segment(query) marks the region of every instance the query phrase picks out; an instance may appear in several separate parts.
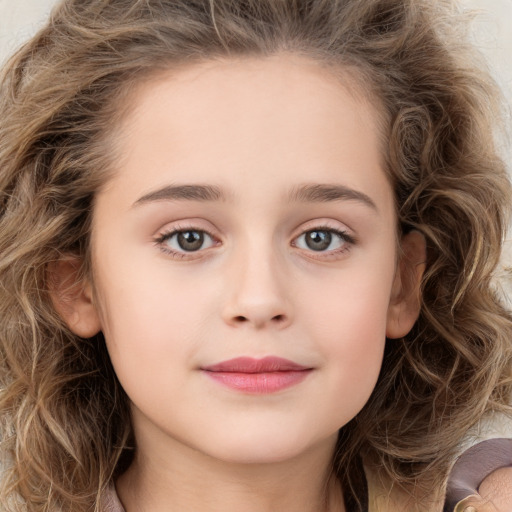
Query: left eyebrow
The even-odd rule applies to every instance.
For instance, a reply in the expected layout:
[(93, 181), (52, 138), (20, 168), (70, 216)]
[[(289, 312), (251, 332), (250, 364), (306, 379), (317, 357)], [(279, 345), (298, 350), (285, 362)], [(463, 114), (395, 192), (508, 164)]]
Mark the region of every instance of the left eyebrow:
[[(378, 212), (378, 209), (374, 201), (367, 195), (360, 191), (338, 184), (320, 184), (315, 183), (309, 184), (299, 185), (291, 189), (286, 197), (286, 202), (321, 203), (349, 200), (357, 201), (370, 208)], [(221, 188), (215, 185), (197, 184), (184, 184), (182, 185), (169, 185), (146, 194), (138, 199), (133, 205), (134, 207), (145, 203), (156, 201), (176, 201), (183, 200), (207, 202), (223, 201), (227, 201), (227, 193)]]
[(183, 185), (170, 185), (151, 192), (141, 197), (132, 205), (135, 206), (145, 203), (165, 200), (169, 201), (178, 200), (207, 201), (226, 201), (226, 195), (222, 189), (214, 185), (198, 185), (187, 184)]
[(311, 202), (316, 203), (331, 202), (343, 200), (352, 200), (357, 201), (365, 205), (378, 212), (377, 206), (371, 198), (363, 192), (338, 184), (308, 184), (295, 187), (291, 190), (287, 198), (288, 202)]

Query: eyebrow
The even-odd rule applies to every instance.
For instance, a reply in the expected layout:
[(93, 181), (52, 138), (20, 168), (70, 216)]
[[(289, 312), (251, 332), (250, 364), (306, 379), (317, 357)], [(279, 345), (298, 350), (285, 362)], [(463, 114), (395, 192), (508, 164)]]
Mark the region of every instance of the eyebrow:
[(324, 203), (346, 200), (351, 200), (359, 202), (378, 212), (378, 209), (374, 201), (367, 195), (359, 191), (343, 185), (335, 184), (307, 184), (294, 187), (290, 192), (287, 198), (288, 202), (301, 202)]
[[(376, 211), (378, 211), (376, 204), (369, 196), (364, 193), (343, 185), (335, 184), (304, 184), (292, 188), (285, 199), (289, 203), (297, 202), (306, 203), (326, 203), (347, 200), (357, 201), (367, 206)], [(190, 184), (182, 185), (169, 185), (146, 194), (138, 199), (133, 206), (156, 201), (176, 201), (183, 200), (208, 202), (223, 201), (227, 201), (228, 197), (225, 191), (216, 185)]]
[(205, 201), (226, 201), (226, 195), (221, 188), (213, 185), (169, 185), (149, 193), (139, 198), (134, 204), (134, 206), (144, 203), (167, 200), (165, 201), (182, 200)]

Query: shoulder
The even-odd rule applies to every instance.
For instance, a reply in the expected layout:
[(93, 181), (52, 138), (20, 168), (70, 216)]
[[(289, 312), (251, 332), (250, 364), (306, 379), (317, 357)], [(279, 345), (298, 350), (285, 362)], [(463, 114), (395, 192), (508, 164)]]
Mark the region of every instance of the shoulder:
[(434, 493), (430, 496), (423, 496), (420, 500), (414, 491), (407, 492), (382, 480), (377, 473), (365, 467), (368, 481), (370, 512), (507, 512), (512, 512), (512, 436), (478, 441), (463, 452), (457, 459), (449, 476), (446, 494), (442, 493)]
[(466, 450), (456, 461), (448, 479), (446, 499), (444, 512), (460, 512), (472, 510), (476, 512), (512, 512), (512, 438), (496, 438), (482, 441)]

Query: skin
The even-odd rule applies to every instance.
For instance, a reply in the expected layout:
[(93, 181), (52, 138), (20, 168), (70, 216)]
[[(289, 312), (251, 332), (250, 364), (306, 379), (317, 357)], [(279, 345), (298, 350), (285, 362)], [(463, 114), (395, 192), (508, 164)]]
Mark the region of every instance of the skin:
[[(132, 113), (125, 119), (118, 149), (122, 156), (112, 178), (96, 197), (93, 216), (92, 245), (93, 282), (87, 282), (61, 312), (76, 333), (87, 337), (102, 329), (116, 373), (130, 399), (137, 446), (135, 461), (115, 485), (127, 511), (295, 511), (345, 510), (340, 490), (329, 471), (338, 430), (359, 412), (368, 399), (378, 378), (386, 337), (401, 337), (409, 331), (418, 316), (418, 284), (423, 270), (424, 242), (416, 232), (401, 240), (406, 257), (398, 261), (393, 192), (382, 167), (381, 136), (376, 108), (353, 92), (356, 83), (347, 77), (345, 86), (318, 65), (303, 58), (283, 55), (264, 59), (208, 62), (174, 72), (144, 85), (133, 98)], [(312, 369), (304, 380), (279, 392), (256, 395), (227, 388), (209, 378), (201, 368), (239, 356), (280, 356)], [(290, 191), (307, 184), (330, 184), (352, 191), (333, 201), (289, 200)], [(169, 186), (207, 184), (222, 189), (224, 200), (175, 199), (169, 196)], [(172, 230), (209, 232), (199, 250), (185, 252)], [(319, 228), (333, 237), (328, 249), (314, 250), (306, 244), (306, 234)], [(62, 274), (72, 273), (72, 264), (62, 265)], [(405, 269), (412, 270), (413, 279), (403, 280)]]
[(478, 493), (474, 498), (468, 499), (467, 506), (472, 507), (479, 512), (509, 512), (512, 508), (512, 468), (507, 467), (498, 469), (489, 475), (479, 486)]

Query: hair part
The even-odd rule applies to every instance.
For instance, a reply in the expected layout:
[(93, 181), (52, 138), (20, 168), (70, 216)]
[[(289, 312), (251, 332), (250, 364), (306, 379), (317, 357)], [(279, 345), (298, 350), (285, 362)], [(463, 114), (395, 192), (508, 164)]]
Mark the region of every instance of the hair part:
[(1, 483), (0, 500), (7, 511), (100, 511), (101, 497), (110, 480), (126, 468), (134, 448), (128, 400), (113, 371), (102, 335), (86, 340), (75, 337), (57, 315), (48, 290), (48, 265), (69, 253), (81, 256), (84, 262), (83, 275), (91, 274), (89, 248), (95, 195), (122, 159), (116, 145), (136, 87), (161, 73), (207, 60), (269, 57), (284, 52), (309, 57), (334, 72), (352, 70), (365, 98), (374, 100), (382, 115), (385, 168), (395, 191), (400, 230), (417, 229), (427, 237), (428, 265), (422, 284), (422, 311), (414, 329), (404, 340), (389, 340), (379, 382), (366, 407), (341, 431), (333, 467), (349, 504), (363, 508), (365, 500), (357, 498), (365, 485), (362, 462), (377, 468), (389, 481), (427, 493), (442, 488), (450, 463), (466, 430), (494, 410), (508, 413), (512, 386), (512, 320), (493, 290), (492, 281), (508, 222), (511, 188), (494, 140), (500, 106), (496, 88), (486, 72), (479, 70), (459, 28), (463, 26), (452, 2), (420, 0), (66, 0), (55, 8), (47, 25), (9, 61), (2, 76), (0, 106), (0, 360), (1, 459), (7, 466)]

